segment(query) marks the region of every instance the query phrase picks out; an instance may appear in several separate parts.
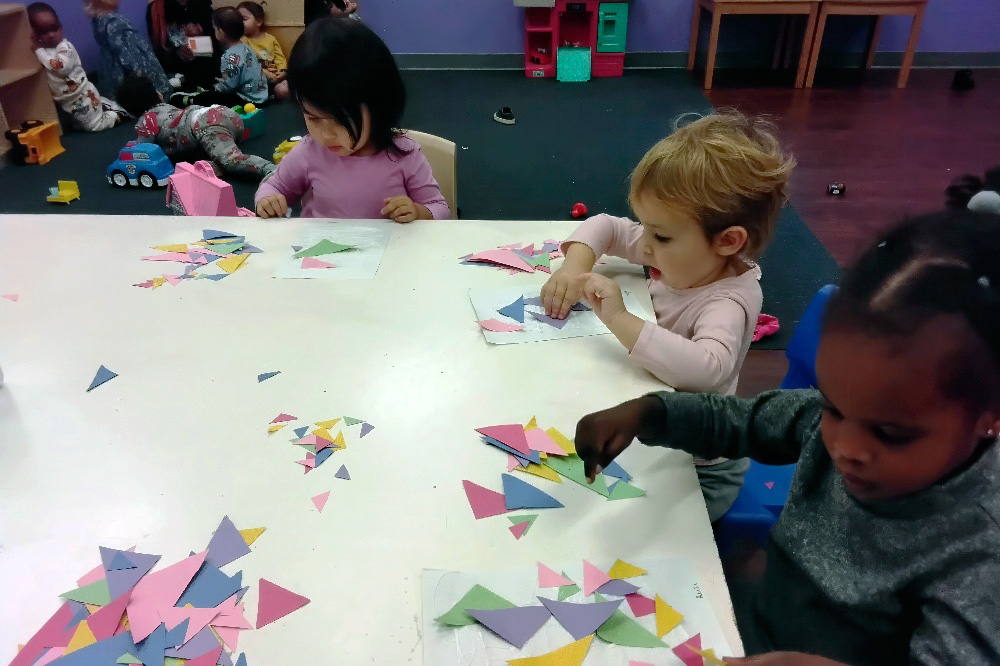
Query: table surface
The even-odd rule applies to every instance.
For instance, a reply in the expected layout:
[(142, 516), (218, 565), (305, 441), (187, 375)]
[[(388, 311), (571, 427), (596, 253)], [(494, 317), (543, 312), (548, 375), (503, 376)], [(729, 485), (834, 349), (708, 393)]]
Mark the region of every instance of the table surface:
[[(571, 483), (542, 485), (567, 507), (543, 512), (523, 540), (514, 540), (503, 517), (474, 521), (460, 482), (465, 478), (499, 491), (505, 459), (473, 433), (475, 427), (537, 419), (572, 436), (579, 416), (663, 386), (631, 362), (613, 335), (500, 346), (487, 344), (475, 323), (467, 289), (477, 286), (541, 285), (545, 273), (511, 275), (493, 268), (459, 265), (458, 256), (504, 244), (565, 237), (574, 222), (458, 221), (396, 225), (376, 279), (364, 281), (280, 280), (271, 276), (303, 232), (303, 220), (47, 215), (0, 215), (0, 293), (19, 293), (19, 301), (0, 300), (0, 364), (7, 379), (0, 395), (0, 658), (3, 664), (57, 607), (58, 596), (98, 562), (98, 545), (163, 554), (160, 567), (204, 547), (224, 514), (240, 528), (267, 526), (251, 554), (226, 567), (252, 581), (247, 616), (256, 614), (256, 581), (261, 576), (312, 599), (307, 607), (259, 631), (245, 631), (239, 646), (255, 664), (286, 664), (290, 653), (303, 663), (422, 664), (420, 576), (421, 569), (477, 570), (586, 559), (599, 563), (642, 556), (683, 556), (692, 560), (731, 646), (740, 646), (716, 547), (689, 456), (635, 444), (619, 458), (648, 496), (614, 503)], [(139, 260), (154, 245), (199, 241), (203, 227), (230, 231), (265, 250), (224, 281), (198, 280), (152, 290), (131, 286), (177, 266)], [(265, 426), (281, 411), (313, 421), (349, 415), (374, 423), (375, 431), (306, 476), (284, 431), (268, 437)], [(601, 268), (640, 295), (646, 293), (638, 267), (612, 263)], [(89, 393), (84, 392), (101, 363), (121, 376)], [(309, 498), (332, 489), (325, 512), (317, 513)], [(332, 477), (342, 462), (351, 470), (350, 483)], [(282, 373), (261, 384), (255, 376), (275, 369)]]

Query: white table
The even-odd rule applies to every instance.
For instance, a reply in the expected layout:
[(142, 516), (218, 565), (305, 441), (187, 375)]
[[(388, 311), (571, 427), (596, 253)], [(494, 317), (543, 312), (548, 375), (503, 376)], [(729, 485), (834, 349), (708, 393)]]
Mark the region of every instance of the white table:
[[(275, 625), (244, 633), (240, 645), (254, 664), (289, 663), (389, 664), (422, 663), (420, 573), (424, 567), (461, 570), (522, 565), (531, 572), (536, 560), (606, 562), (632, 556), (681, 555), (693, 560), (731, 645), (740, 646), (711, 529), (688, 455), (633, 446), (621, 459), (648, 497), (613, 503), (571, 483), (544, 488), (564, 500), (568, 508), (544, 511), (524, 540), (513, 539), (503, 517), (474, 521), (461, 486), (465, 478), (499, 490), (503, 458), (478, 440), (474, 427), (528, 420), (532, 415), (572, 436), (579, 416), (663, 386), (629, 360), (611, 335), (492, 347), (479, 332), (467, 294), (469, 286), (541, 285), (546, 274), (509, 275), (493, 268), (458, 265), (457, 256), (503, 244), (565, 237), (574, 222), (455, 221), (396, 225), (376, 280), (364, 281), (276, 280), (271, 275), (301, 234), (301, 220), (46, 215), (0, 215), (0, 293), (20, 293), (19, 302), (0, 300), (0, 361), (7, 380), (0, 394), (0, 663), (6, 663), (57, 606), (57, 595), (75, 586), (75, 579), (98, 563), (98, 544), (162, 554), (161, 567), (203, 547), (224, 514), (241, 528), (267, 526), (250, 555), (225, 568), (252, 582), (247, 615), (254, 620), (258, 576), (310, 597), (312, 603)], [(262, 249), (242, 270), (218, 283), (205, 280), (151, 290), (131, 286), (173, 267), (138, 260), (151, 246), (199, 240), (203, 227), (237, 232)], [(314, 420), (345, 415), (368, 419), (377, 429), (310, 475), (303, 475), (285, 430), (268, 438), (266, 425), (279, 411)], [(84, 391), (102, 363), (121, 376), (90, 393)], [(644, 294), (637, 269), (603, 269)], [(332, 489), (326, 511), (318, 515), (309, 498)], [(349, 465), (352, 482), (332, 478), (340, 463)], [(274, 369), (283, 373), (258, 385), (256, 374)]]

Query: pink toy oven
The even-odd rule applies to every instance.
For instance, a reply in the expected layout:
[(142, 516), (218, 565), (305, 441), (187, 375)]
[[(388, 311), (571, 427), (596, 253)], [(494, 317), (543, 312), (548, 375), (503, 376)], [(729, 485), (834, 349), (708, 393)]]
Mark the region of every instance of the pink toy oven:
[(175, 165), (175, 170), (168, 180), (166, 194), (166, 203), (176, 214), (194, 216), (254, 217), (254, 213), (248, 209), (237, 206), (232, 186), (217, 177), (210, 163), (206, 161), (199, 161), (195, 163), (180, 162)]

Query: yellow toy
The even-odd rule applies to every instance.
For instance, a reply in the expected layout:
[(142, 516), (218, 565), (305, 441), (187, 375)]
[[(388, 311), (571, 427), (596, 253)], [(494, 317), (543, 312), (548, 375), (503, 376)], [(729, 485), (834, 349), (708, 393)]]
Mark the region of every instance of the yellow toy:
[(5, 133), (13, 144), (20, 144), (23, 162), (27, 164), (45, 164), (53, 158), (65, 151), (59, 139), (60, 129), (58, 122), (53, 121), (30, 126), (27, 122), (24, 129), (9, 131)]
[(243, 110), (246, 113), (252, 113), (256, 110), (256, 106), (252, 103), (248, 103), (244, 105)]
[(278, 164), (283, 158), (298, 142), (302, 140), (302, 136), (293, 136), (288, 139), (283, 141), (276, 147), (272, 157), (275, 164)]
[(49, 188), (49, 194), (46, 198), (47, 202), (61, 203), (68, 204), (72, 201), (80, 198), (80, 192), (79, 187), (76, 181), (71, 181), (59, 180), (57, 187)]

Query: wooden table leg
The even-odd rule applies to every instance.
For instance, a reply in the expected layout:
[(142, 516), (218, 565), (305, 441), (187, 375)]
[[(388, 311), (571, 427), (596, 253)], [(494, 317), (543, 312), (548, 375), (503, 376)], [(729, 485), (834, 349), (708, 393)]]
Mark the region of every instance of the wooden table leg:
[(907, 45), (902, 64), (897, 85), (898, 88), (905, 88), (907, 83), (919, 37), (926, 5), (921, 5), (916, 11), (913, 18), (909, 40)]
[(691, 32), (689, 51), (687, 63), (687, 68), (690, 72), (694, 68), (696, 57), (700, 26), (700, 18), (702, 10), (702, 6), (700, 0), (694, 2), (694, 9)]
[(804, 87), (811, 88), (813, 84), (819, 57), (827, 16), (826, 10), (821, 8), (819, 14), (816, 24), (814, 37), (812, 43), (809, 64)]
[(795, 83), (795, 88), (801, 88), (805, 85), (805, 80), (811, 57), (813, 45), (813, 41), (816, 29), (819, 11), (819, 4), (817, 3), (810, 8), (810, 12), (807, 19)]
[(884, 18), (883, 14), (876, 17), (867, 49), (866, 63), (865, 68), (870, 70), (873, 66), (883, 24)]
[(717, 3), (712, 12), (712, 22), (706, 67), (706, 71), (704, 85), (704, 89), (711, 89), (717, 51), (722, 13), (720, 7)]

